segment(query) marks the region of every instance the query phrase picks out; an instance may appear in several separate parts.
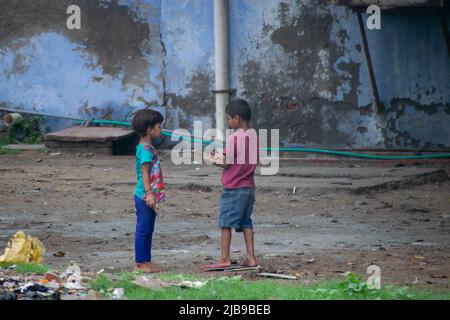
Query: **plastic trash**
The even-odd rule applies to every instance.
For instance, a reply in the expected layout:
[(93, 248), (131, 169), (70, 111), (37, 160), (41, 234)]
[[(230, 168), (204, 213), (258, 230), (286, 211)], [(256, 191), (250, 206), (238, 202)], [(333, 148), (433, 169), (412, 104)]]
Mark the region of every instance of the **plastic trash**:
[(116, 288), (113, 290), (112, 297), (114, 299), (119, 299), (123, 298), (124, 294), (124, 289), (122, 288)]
[(64, 284), (64, 288), (71, 290), (84, 290), (87, 288), (81, 284), (82, 279), (81, 275), (81, 271), (80, 267), (76, 264), (71, 264), (66, 270), (60, 277), (62, 279), (66, 279)]
[(154, 289), (159, 289), (164, 288), (170, 286), (170, 283), (165, 281), (160, 280), (145, 276), (138, 276), (133, 282), (136, 286), (145, 287), (145, 288)]
[(20, 114), (16, 113), (10, 113), (12, 114), (7, 114), (3, 117), (3, 121), (6, 127), (10, 127), (17, 123), (21, 120), (22, 120), (22, 116)]
[(202, 287), (207, 284), (208, 281), (182, 281), (174, 285), (184, 288), (195, 288), (197, 289)]
[(29, 236), (31, 235), (27, 235), (22, 231), (18, 231), (12, 238), (5, 249), (4, 254), (0, 258), (0, 262), (21, 263), (31, 263), (40, 264), (42, 261), (42, 255), (45, 251), (43, 244), (35, 237)]

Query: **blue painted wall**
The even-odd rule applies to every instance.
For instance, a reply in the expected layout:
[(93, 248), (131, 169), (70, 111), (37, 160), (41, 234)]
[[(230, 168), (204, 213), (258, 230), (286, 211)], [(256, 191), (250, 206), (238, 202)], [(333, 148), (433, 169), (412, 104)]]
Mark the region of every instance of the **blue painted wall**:
[[(450, 59), (447, 53), (439, 20), (434, 10), (382, 11), (382, 29), (367, 32), (384, 112), (376, 115), (367, 68), (355, 13), (346, 8), (329, 5), (327, 1), (295, 0), (230, 0), (230, 55), (231, 87), (237, 89), (237, 96), (246, 98), (254, 108), (253, 125), (259, 128), (278, 128), (284, 145), (351, 147), (439, 147), (450, 147)], [(0, 15), (0, 29), (8, 31), (0, 39), (0, 102), (10, 107), (40, 110), (51, 113), (101, 118), (126, 119), (132, 111), (147, 105), (156, 106), (166, 115), (168, 128), (192, 128), (193, 120), (202, 120), (206, 129), (214, 126), (214, 36), (213, 2), (209, 0), (174, 0), (69, 1), (82, 7), (82, 31), (68, 31), (65, 27), (65, 10), (70, 2), (63, 0), (57, 4), (51, 0), (45, 10), (25, 10), (14, 5), (6, 6)], [(52, 123), (52, 130), (68, 123)], [(25, 5), (36, 6), (35, 1), (25, 0)]]

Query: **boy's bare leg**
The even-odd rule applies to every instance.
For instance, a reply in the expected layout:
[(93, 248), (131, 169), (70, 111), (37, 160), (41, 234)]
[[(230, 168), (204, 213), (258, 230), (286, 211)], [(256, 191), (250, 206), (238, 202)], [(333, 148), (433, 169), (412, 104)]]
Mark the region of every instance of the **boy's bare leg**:
[(231, 241), (231, 237), (232, 233), (231, 232), (231, 228), (221, 228), (221, 256), (220, 263), (224, 265), (231, 265), (230, 250)]
[(251, 228), (243, 228), (243, 232), (246, 245), (247, 251), (246, 265), (252, 267), (257, 266), (257, 263), (254, 251), (254, 238), (253, 229)]

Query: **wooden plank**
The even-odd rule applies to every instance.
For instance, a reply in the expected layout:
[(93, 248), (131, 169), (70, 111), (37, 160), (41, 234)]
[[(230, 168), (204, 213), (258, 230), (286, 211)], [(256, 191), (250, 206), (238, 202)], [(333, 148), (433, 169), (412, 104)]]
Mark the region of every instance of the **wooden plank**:
[(271, 273), (258, 273), (257, 276), (268, 277), (284, 279), (291, 280), (296, 280), (299, 279), (295, 276), (283, 274)]
[(61, 141), (84, 142), (102, 142), (115, 141), (133, 136), (135, 134), (132, 130), (124, 128), (108, 127), (73, 127), (64, 130), (52, 133), (47, 134), (43, 137), (45, 141)]
[(261, 266), (251, 267), (242, 266), (236, 265), (238, 266), (225, 267), (221, 267), (204, 269), (205, 272), (216, 271), (228, 271), (232, 272), (243, 271), (250, 271), (255, 270), (257, 271), (261, 269)]

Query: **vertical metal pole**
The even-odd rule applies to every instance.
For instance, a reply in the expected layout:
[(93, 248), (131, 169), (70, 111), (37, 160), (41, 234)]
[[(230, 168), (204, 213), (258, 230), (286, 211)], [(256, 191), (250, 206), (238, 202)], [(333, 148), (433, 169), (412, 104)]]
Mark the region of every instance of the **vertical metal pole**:
[(228, 26), (228, 0), (214, 0), (214, 13), (215, 47), (215, 74), (216, 88), (215, 92), (216, 96), (216, 127), (222, 134), (224, 137), (225, 131), (225, 109), (229, 101), (229, 49)]
[(359, 26), (363, 43), (364, 50), (367, 64), (369, 72), (372, 89), (375, 101), (376, 108), (378, 113), (382, 113), (382, 106), (379, 95), (375, 76), (371, 57), (367, 40), (366, 33), (363, 20), (362, 13), (361, 11), (358, 11), (358, 18)]

